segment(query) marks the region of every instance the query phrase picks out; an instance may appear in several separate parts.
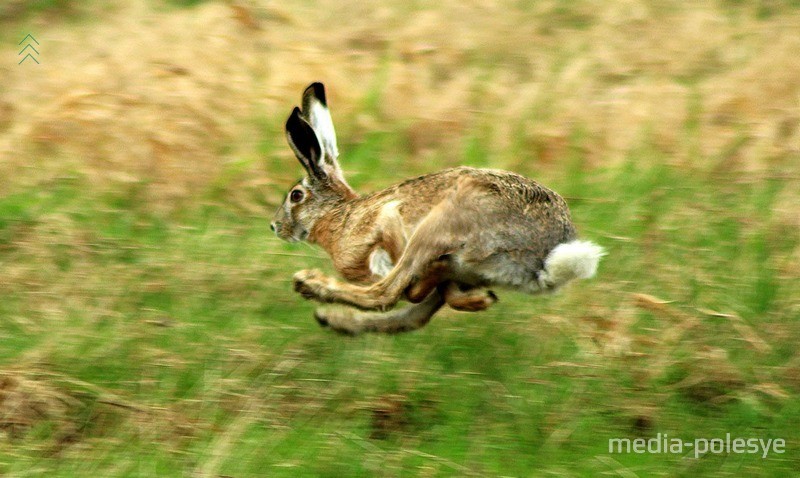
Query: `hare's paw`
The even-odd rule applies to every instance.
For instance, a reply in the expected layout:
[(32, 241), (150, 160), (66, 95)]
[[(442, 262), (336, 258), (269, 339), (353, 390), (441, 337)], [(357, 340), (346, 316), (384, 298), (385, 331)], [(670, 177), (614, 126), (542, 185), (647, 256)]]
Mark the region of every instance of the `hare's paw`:
[(314, 313), (314, 317), (321, 327), (330, 329), (338, 333), (346, 335), (357, 335), (363, 332), (361, 321), (358, 319), (357, 314), (354, 310), (337, 307), (318, 308)]
[(474, 312), (486, 310), (498, 300), (496, 295), (492, 291), (478, 288), (465, 291), (460, 291), (452, 287), (445, 295), (445, 300), (448, 305), (455, 310), (469, 312)]
[(296, 273), (293, 278), (293, 282), (294, 290), (299, 293), (305, 298), (325, 302), (328, 295), (327, 283), (329, 279), (320, 271), (316, 269), (311, 269), (307, 270), (302, 270)]

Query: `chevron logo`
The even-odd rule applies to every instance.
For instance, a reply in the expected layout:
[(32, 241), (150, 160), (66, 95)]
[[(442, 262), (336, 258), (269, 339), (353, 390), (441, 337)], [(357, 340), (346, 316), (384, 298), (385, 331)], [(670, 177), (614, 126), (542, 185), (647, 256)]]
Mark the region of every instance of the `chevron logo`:
[(17, 45), (21, 45), (27, 41), (27, 43), (18, 54), (19, 56), (26, 55), (18, 62), (19, 66), (29, 58), (38, 64), (41, 64), (36, 57), (40, 54), (38, 50), (34, 47), (34, 43), (38, 46), (40, 45), (38, 41), (30, 34), (25, 35), (27, 36)]

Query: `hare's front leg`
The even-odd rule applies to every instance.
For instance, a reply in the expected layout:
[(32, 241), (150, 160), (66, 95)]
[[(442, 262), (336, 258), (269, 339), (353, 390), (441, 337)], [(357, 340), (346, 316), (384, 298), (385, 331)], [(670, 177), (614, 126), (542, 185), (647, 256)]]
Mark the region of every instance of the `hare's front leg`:
[(294, 290), (299, 293), (305, 298), (322, 302), (334, 302), (330, 297), (328, 290), (338, 284), (336, 279), (328, 277), (321, 271), (317, 269), (305, 269), (294, 274), (293, 278)]

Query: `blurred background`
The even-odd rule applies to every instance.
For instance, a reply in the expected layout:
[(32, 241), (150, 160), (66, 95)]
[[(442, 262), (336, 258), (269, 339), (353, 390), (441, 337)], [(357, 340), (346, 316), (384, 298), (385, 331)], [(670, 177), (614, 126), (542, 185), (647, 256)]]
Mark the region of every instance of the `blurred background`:
[[(678, 0), (403, 1), (131, 0), (6, 0), (0, 3), (0, 387), (0, 474), (10, 476), (751, 476), (792, 476), (800, 466), (800, 353), (800, 36), (800, 4), (795, 0)], [(267, 223), (287, 189), (302, 173), (283, 137), (283, 122), (312, 80), (326, 83), (344, 169), (354, 188), (369, 192), (418, 174), (462, 164), (515, 170), (565, 195), (581, 234), (609, 249), (597, 277), (546, 298), (500, 291), (500, 302), (482, 314), (442, 312), (424, 330), (400, 336), (341, 337), (317, 327), (312, 306), (291, 291), (291, 273), (306, 266), (332, 270), (329, 259), (317, 248), (279, 243)], [(609, 454), (608, 438), (652, 438), (659, 433), (680, 438), (785, 438), (786, 454), (758, 455)], [(30, 33), (37, 41), (32, 59), (20, 54)]]

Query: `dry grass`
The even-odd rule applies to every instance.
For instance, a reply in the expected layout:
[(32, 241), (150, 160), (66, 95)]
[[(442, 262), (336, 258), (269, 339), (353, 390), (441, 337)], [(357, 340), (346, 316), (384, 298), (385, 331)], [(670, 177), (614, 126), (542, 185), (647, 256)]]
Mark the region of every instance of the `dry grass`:
[(68, 413), (75, 400), (58, 389), (45, 381), (32, 379), (19, 372), (3, 371), (0, 375), (0, 429), (4, 430), (10, 437), (18, 437), (40, 421), (49, 420), (58, 423), (68, 422)]
[[(371, 131), (389, 129), (405, 135), (416, 160), (425, 160), (435, 151), (444, 151), (446, 162), (457, 162), (464, 138), (489, 128), (481, 138), (494, 164), (520, 167), (529, 162), (558, 164), (564, 161), (577, 130), (593, 166), (618, 162), (648, 138), (678, 166), (704, 169), (716, 166), (696, 163), (698, 156), (718, 159), (724, 169), (760, 171), (795, 162), (800, 151), (800, 42), (800, 11), (789, 9), (769, 18), (759, 18), (756, 7), (672, 2), (614, 1), (598, 9), (589, 2), (569, 4), (553, 0), (526, 6), (517, 2), (447, 2), (418, 10), (402, 3), (374, 6), (327, 1), (280, 7), (270, 2), (206, 2), (193, 9), (154, 8), (149, 2), (124, 3), (94, 18), (86, 6), (78, 24), (49, 19), (29, 27), (44, 40), (42, 64), (35, 69), (17, 66), (13, 55), (0, 58), (3, 88), (0, 98), (0, 161), (3, 176), (21, 185), (75, 170), (111, 184), (145, 182), (157, 203), (192, 196), (207, 187), (232, 163), (246, 159), (244, 178), (262, 174), (260, 141), (281, 144), (280, 125), (303, 85), (314, 79), (327, 81), (343, 139), (356, 142)], [(287, 152), (268, 152), (291, 164)]]

